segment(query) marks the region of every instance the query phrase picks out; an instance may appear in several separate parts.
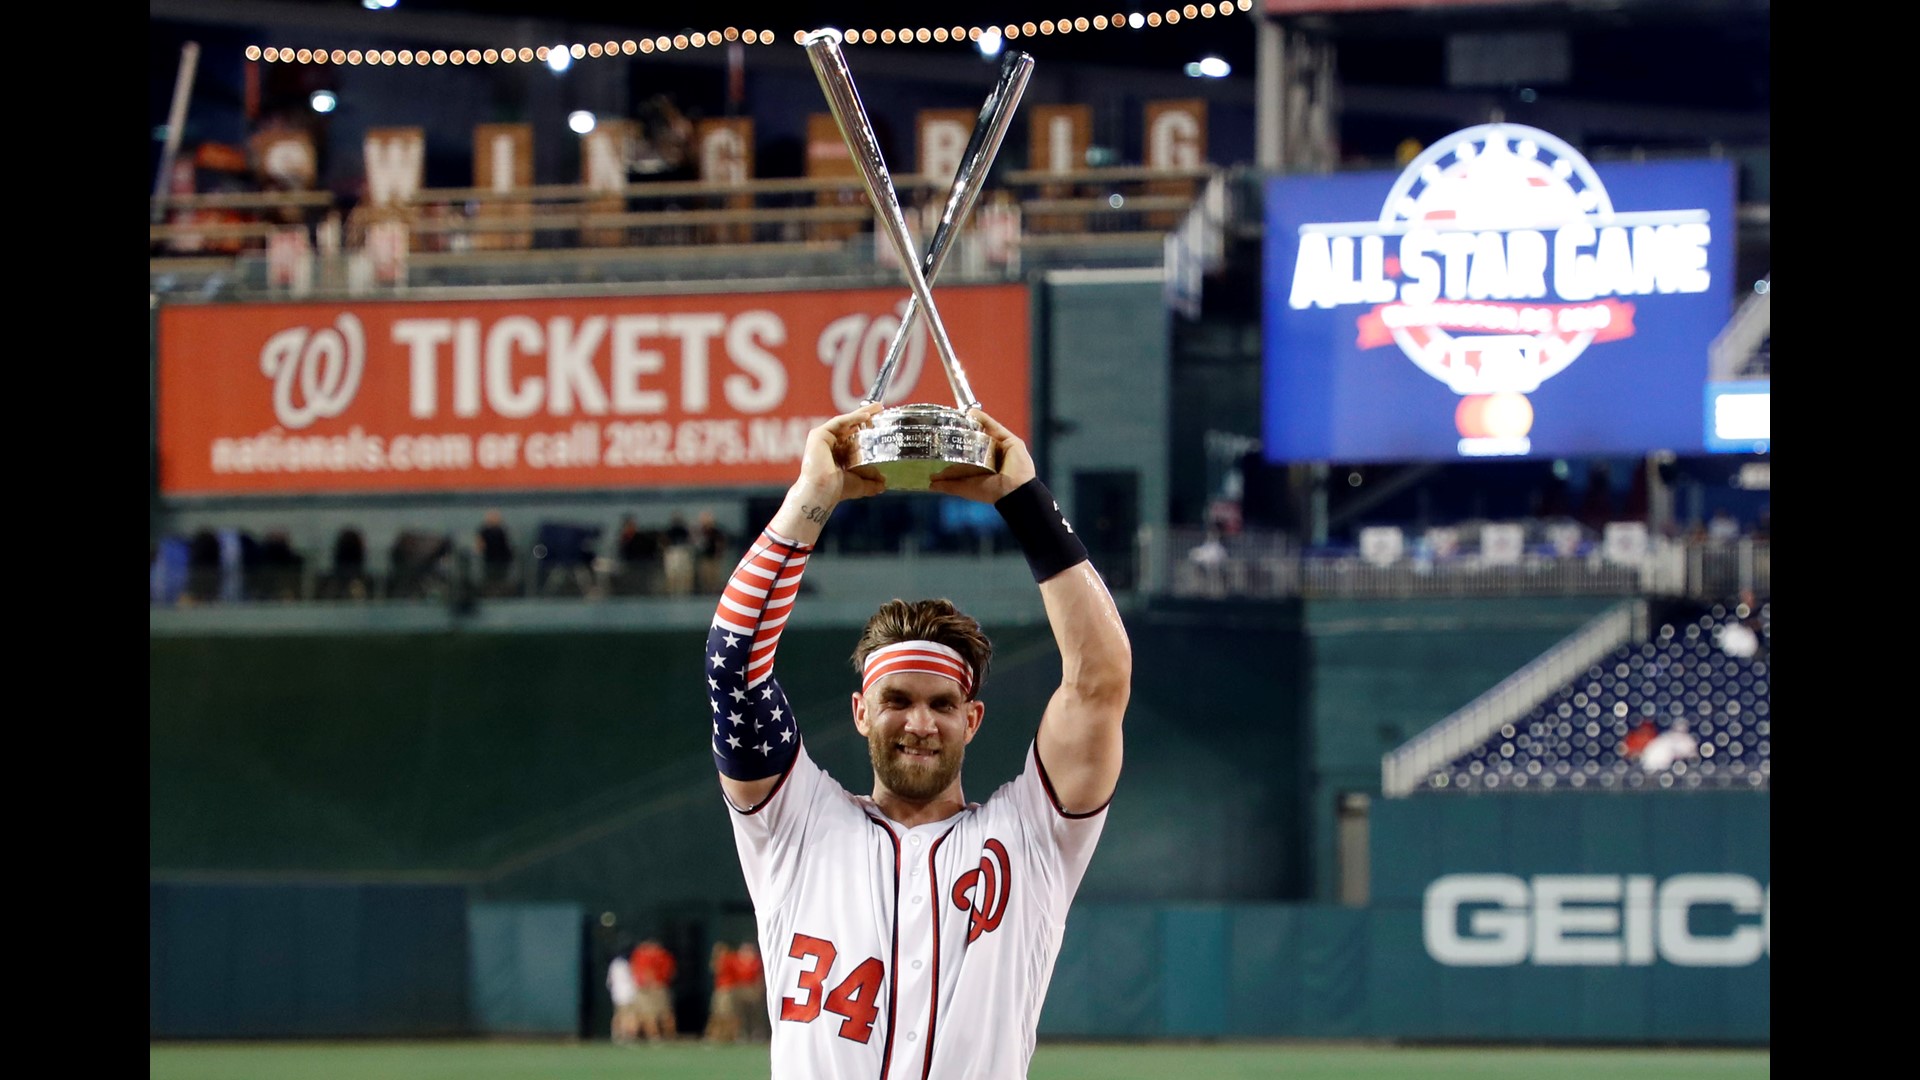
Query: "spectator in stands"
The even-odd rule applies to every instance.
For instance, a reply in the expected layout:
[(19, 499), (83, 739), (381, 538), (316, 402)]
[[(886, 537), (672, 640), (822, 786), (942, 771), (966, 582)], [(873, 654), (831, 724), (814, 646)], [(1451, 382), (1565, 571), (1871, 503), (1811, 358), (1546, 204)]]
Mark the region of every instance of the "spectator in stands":
[(153, 541), (150, 569), (151, 603), (161, 606), (175, 606), (184, 602), (189, 552), (190, 545), (186, 539), (176, 536), (165, 536)]
[(630, 956), (630, 965), (638, 992), (638, 1021), (640, 1034), (649, 1041), (656, 1042), (677, 1037), (677, 1021), (672, 1002), (671, 987), (677, 972), (677, 962), (669, 951), (654, 938), (641, 941)]
[(733, 1042), (738, 1040), (740, 1032), (740, 1019), (738, 1015), (736, 991), (739, 973), (733, 950), (724, 941), (717, 941), (712, 946), (709, 965), (712, 978), (712, 989), (707, 1023), (703, 1035), (704, 1040), (711, 1043)]
[(695, 581), (695, 557), (692, 534), (682, 514), (676, 512), (671, 517), (665, 534), (663, 555), (666, 591), (668, 595), (683, 596), (692, 594)]
[(185, 605), (213, 602), (219, 598), (222, 560), (221, 542), (218, 536), (210, 527), (195, 530), (189, 542), (186, 587), (181, 599)]
[[(661, 92), (641, 103), (635, 111), (640, 133), (633, 141), (628, 166), (634, 179), (643, 182), (681, 183), (700, 180), (692, 123), (670, 95)], [(672, 245), (693, 243), (698, 234), (685, 225), (647, 230), (650, 242)], [(656, 196), (648, 198), (645, 204), (649, 209), (666, 210), (698, 209), (701, 204), (698, 200), (676, 195), (663, 198)]]
[(1738, 602), (1732, 610), (1732, 618), (1717, 628), (1716, 637), (1719, 648), (1729, 656), (1739, 659), (1764, 659), (1766, 651), (1766, 630), (1758, 601), (1752, 589), (1742, 588)]
[(1622, 757), (1630, 761), (1637, 761), (1646, 748), (1659, 735), (1659, 727), (1650, 721), (1642, 720), (1625, 737), (1619, 751)]
[(641, 529), (632, 514), (625, 514), (621, 519), (615, 543), (617, 562), (613, 577), (613, 591), (618, 595), (642, 595), (657, 590), (661, 558), (660, 538), (658, 533)]
[(1739, 539), (1742, 533), (1742, 528), (1738, 519), (1724, 508), (1719, 508), (1713, 512), (1707, 526), (1707, 537), (1710, 543), (1717, 545), (1731, 544)]
[(304, 558), (293, 549), (287, 532), (281, 528), (269, 531), (259, 548), (251, 593), (255, 598), (267, 600), (292, 601), (302, 598), (302, 575), (304, 568)]
[(443, 592), (447, 583), (446, 563), (453, 547), (451, 536), (411, 530), (404, 530), (396, 536), (389, 555), (390, 581), (387, 595), (398, 598), (425, 598)]
[(649, 98), (637, 110), (641, 131), (634, 148), (634, 155), (629, 164), (630, 171), (645, 179), (669, 181), (680, 181), (698, 179), (693, 150), (693, 125), (669, 95), (662, 93)]
[(1755, 631), (1738, 619), (1734, 619), (1722, 624), (1716, 628), (1715, 636), (1718, 645), (1725, 654), (1736, 659), (1750, 659), (1757, 653), (1759, 648), (1759, 638)]
[(602, 526), (546, 520), (538, 525), (532, 550), (535, 561), (534, 586), (540, 595), (569, 595), (596, 599), (602, 592), (594, 571), (597, 560), (594, 545)]
[(1681, 719), (1674, 727), (1659, 734), (1647, 743), (1639, 756), (1641, 767), (1648, 773), (1662, 772), (1681, 762), (1695, 760), (1698, 756), (1698, 739), (1689, 732), (1687, 722)]
[(1194, 567), (1203, 591), (1209, 596), (1224, 596), (1225, 588), (1224, 568), (1228, 553), (1217, 528), (1209, 526), (1204, 541), (1187, 552), (1187, 559)]
[(220, 575), (219, 598), (224, 601), (237, 602), (248, 598), (249, 580), (258, 563), (259, 542), (246, 530), (235, 527), (225, 527), (216, 531), (220, 552)]
[(481, 526), (475, 535), (475, 550), (481, 562), (481, 590), (483, 595), (498, 596), (511, 594), (514, 551), (499, 510), (493, 509), (486, 512)]
[(337, 532), (333, 546), (331, 571), (321, 595), (328, 599), (366, 599), (371, 591), (371, 578), (367, 570), (365, 536), (356, 528), (350, 526), (342, 528)]
[(698, 516), (693, 536), (696, 564), (696, 587), (701, 595), (714, 595), (721, 591), (727, 574), (732, 570), (732, 563), (728, 535), (718, 524), (712, 511), (702, 510)]

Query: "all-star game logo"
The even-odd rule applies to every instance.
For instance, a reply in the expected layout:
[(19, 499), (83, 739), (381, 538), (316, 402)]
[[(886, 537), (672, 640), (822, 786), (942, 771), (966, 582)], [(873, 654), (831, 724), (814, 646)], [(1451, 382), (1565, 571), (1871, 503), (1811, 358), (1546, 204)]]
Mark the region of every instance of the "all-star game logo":
[(1369, 305), (1355, 320), (1359, 349), (1396, 345), (1419, 368), (1461, 396), (1454, 415), (1463, 456), (1510, 456), (1530, 453), (1534, 410), (1527, 396), (1596, 346), (1635, 335), (1633, 297), (1708, 291), (1709, 214), (1705, 209), (1617, 212), (1594, 169), (1579, 152), (1547, 131), (1504, 122), (1461, 130), (1430, 146), (1406, 167), (1386, 197), (1377, 221), (1302, 224), (1288, 304), (1293, 310)]

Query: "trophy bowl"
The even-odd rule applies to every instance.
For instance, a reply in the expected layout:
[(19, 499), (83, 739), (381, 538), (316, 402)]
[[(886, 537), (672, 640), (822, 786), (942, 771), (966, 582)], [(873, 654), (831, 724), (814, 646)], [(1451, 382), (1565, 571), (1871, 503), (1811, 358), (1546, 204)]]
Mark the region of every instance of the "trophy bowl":
[(909, 404), (886, 409), (875, 416), (869, 427), (858, 430), (852, 472), (885, 481), (889, 490), (929, 490), (931, 480), (937, 476), (949, 478), (994, 473), (992, 438), (963, 412), (954, 407), (931, 404)]

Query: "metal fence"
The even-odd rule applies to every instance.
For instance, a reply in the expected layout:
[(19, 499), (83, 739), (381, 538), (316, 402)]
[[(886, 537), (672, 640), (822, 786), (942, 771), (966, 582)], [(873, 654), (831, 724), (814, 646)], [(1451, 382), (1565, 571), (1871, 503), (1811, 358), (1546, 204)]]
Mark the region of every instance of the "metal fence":
[[(1345, 550), (1307, 550), (1287, 533), (1258, 531), (1213, 538), (1202, 528), (1144, 529), (1134, 559), (1138, 574), (1108, 574), (1117, 591), (1139, 597), (1234, 600), (1472, 598), (1535, 596), (1682, 596), (1711, 601), (1734, 598), (1746, 589), (1764, 597), (1770, 590), (1770, 542), (1756, 537), (1724, 543), (1655, 539), (1643, 557), (1628, 561), (1585, 548), (1564, 554), (1528, 549), (1506, 561), (1471, 551), (1443, 558), (1418, 552), (1388, 561)], [(151, 570), (151, 603), (166, 607), (260, 602), (474, 600), (528, 598), (597, 601), (715, 594), (730, 563), (661, 553), (635, 561), (541, 538), (509, 563), (489, 567), (447, 535), (423, 534), (399, 537), (390, 549), (356, 565), (330, 564), (319, 551), (286, 551), (279, 558), (195, 556), (179, 538), (156, 547)], [(894, 550), (864, 553), (861, 573), (885, 577), (889, 563), (939, 564), (962, 574), (1006, 554), (1004, 545), (979, 544), (952, 551), (919, 550), (904, 536)]]
[[(338, 206), (327, 192), (250, 192), (155, 196), (151, 203), (150, 280), (154, 293), (239, 299), (381, 295), (399, 290), (548, 285), (573, 289), (601, 284), (758, 279), (898, 277), (889, 245), (874, 242), (873, 213), (857, 178), (805, 177), (746, 180), (632, 183), (611, 191), (582, 184), (539, 185), (502, 191), (476, 188), (421, 189), (394, 206)], [(1024, 273), (1058, 266), (1158, 265), (1167, 239), (1199, 197), (1230, 174), (1204, 165), (1196, 168), (1100, 167), (1061, 173), (1016, 170), (1002, 175), (955, 241), (947, 280), (1013, 280)], [(945, 206), (945, 185), (914, 173), (894, 177), (909, 223), (923, 247)], [(1251, 182), (1247, 170), (1235, 170), (1234, 191)]]
[[(1291, 534), (1275, 531), (1250, 531), (1218, 536), (1201, 527), (1176, 527), (1147, 531), (1141, 538), (1144, 592), (1185, 598), (1252, 599), (1300, 597), (1311, 599), (1538, 596), (1603, 596), (1670, 595), (1714, 599), (1733, 597), (1745, 588), (1764, 595), (1770, 586), (1770, 541), (1751, 537), (1724, 543), (1650, 537), (1645, 551), (1631, 558), (1608, 553), (1592, 538), (1557, 548), (1545, 540), (1534, 540), (1515, 553), (1494, 554), (1467, 548), (1445, 555), (1414, 549), (1391, 558), (1371, 558), (1356, 549), (1306, 549)], [(1529, 531), (1544, 533), (1546, 523), (1528, 523)]]

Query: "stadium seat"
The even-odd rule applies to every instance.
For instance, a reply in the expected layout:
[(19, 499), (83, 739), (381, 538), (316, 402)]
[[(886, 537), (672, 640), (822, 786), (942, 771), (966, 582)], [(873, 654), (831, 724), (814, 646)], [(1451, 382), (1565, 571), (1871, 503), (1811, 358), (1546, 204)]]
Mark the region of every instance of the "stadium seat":
[[(1743, 789), (1767, 790), (1770, 782), (1770, 666), (1766, 644), (1770, 634), (1770, 602), (1760, 601), (1750, 613), (1731, 603), (1678, 613), (1660, 622), (1650, 640), (1624, 646), (1467, 753), (1426, 777), (1427, 791)], [(1730, 648), (1726, 628), (1738, 624), (1754, 631), (1758, 648)]]
[(596, 594), (598, 586), (594, 571), (595, 553), (591, 546), (603, 530), (598, 526), (556, 522), (543, 522), (538, 527), (533, 553), (535, 564), (535, 584), (537, 593), (544, 596), (563, 595), (582, 597)]
[(397, 599), (427, 599), (444, 597), (450, 583), (448, 562), (454, 548), (449, 535), (407, 530), (397, 536), (390, 550), (388, 596)]

